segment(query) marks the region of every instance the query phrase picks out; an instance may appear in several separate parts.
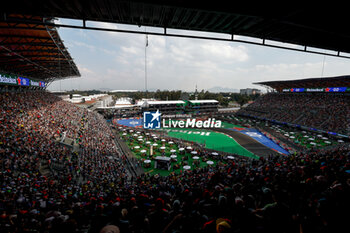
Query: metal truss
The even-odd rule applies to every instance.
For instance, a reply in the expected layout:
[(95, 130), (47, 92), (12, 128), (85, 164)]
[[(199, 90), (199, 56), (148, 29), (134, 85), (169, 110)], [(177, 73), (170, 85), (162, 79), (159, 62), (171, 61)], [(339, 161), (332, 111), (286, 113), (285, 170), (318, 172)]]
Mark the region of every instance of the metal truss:
[[(334, 51), (328, 50), (329, 52), (316, 51), (317, 49), (322, 50), (321, 48), (317, 48), (311, 47), (295, 44), (295, 45), (301, 47), (299, 48), (273, 44), (268, 42), (275, 42), (280, 44), (284, 44), (282, 42), (269, 40), (262, 38), (254, 38), (261, 41), (258, 42), (240, 38), (238, 40), (236, 37), (241, 35), (227, 34), (230, 38), (213, 37), (205, 36), (191, 35), (187, 35), (175, 33), (171, 33), (167, 32), (167, 29), (173, 29), (171, 28), (163, 28), (163, 32), (148, 32), (142, 31), (121, 29), (111, 28), (106, 28), (91, 26), (87, 26), (87, 20), (81, 20), (82, 26), (70, 24), (54, 23), (54, 20), (52, 18), (41, 22), (29, 19), (6, 19), (10, 26), (16, 28), (27, 29), (24, 27), (22, 28), (20, 23), (25, 23), (33, 25), (36, 24), (35, 30), (47, 30), (47, 27), (59, 28), (60, 27), (65, 28), (80, 29), (100, 31), (115, 32), (124, 33), (139, 34), (143, 34), (159, 36), (163, 36), (183, 38), (202, 39), (207, 40), (211, 40), (231, 42), (236, 42), (255, 45), (294, 51), (309, 53), (313, 54), (330, 56), (350, 59), (350, 55), (343, 54), (341, 51)], [(218, 34), (222, 35), (222, 33), (211, 33), (214, 34)], [(45, 26), (45, 28), (38, 27), (40, 26)], [(188, 31), (191, 32), (198, 32), (196, 31)]]

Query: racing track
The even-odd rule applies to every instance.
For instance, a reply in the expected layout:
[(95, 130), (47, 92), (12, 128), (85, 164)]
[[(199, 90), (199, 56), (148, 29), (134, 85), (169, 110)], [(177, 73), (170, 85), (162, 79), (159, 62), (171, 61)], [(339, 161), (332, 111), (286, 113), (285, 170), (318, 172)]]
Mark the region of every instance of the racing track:
[[(221, 128), (211, 128), (210, 130), (217, 132), (223, 133), (227, 135), (232, 137), (235, 141), (243, 147), (256, 155), (260, 156), (261, 157), (265, 157), (269, 155), (281, 155), (278, 152), (264, 145), (250, 137), (246, 135), (229, 129)], [(140, 119), (133, 118), (131, 119), (127, 119), (119, 120), (119, 124), (131, 127), (135, 127), (135, 126), (134, 122), (138, 123), (135, 125), (140, 125), (142, 128)]]
[(281, 155), (281, 154), (262, 144), (250, 137), (246, 135), (232, 130), (221, 128), (210, 129), (213, 131), (220, 132), (226, 134), (230, 136), (235, 140), (242, 146), (251, 152), (261, 157), (266, 157), (269, 155)]

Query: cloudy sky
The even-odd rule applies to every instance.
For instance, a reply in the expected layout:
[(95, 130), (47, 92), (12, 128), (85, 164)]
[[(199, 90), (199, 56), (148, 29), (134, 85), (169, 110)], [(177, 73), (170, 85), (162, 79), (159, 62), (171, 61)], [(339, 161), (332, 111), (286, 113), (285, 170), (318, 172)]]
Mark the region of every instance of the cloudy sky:
[[(196, 84), (199, 90), (205, 90), (215, 87), (219, 87), (235, 89), (248, 88), (262, 88), (251, 83), (262, 81), (297, 79), (317, 77), (326, 77), (350, 74), (350, 60), (347, 59), (279, 49), (243, 43), (159, 36), (148, 36), (147, 61), (148, 90), (160, 89), (194, 91)], [(122, 89), (145, 90), (145, 35), (64, 28), (60, 28), (59, 33), (81, 73), (81, 77), (68, 79), (54, 82), (49, 86), (49, 90), (66, 90), (77, 89), (81, 90), (106, 88), (111, 89)], [(88, 26), (97, 26), (101, 27), (147, 31), (161, 32), (163, 31), (155, 28), (120, 25), (101, 23), (89, 23)], [(73, 21), (60, 19), (58, 23), (64, 23), (77, 24)], [(213, 36), (209, 33), (197, 33), (191, 32), (191, 34), (199, 34), (205, 36)], [(175, 30), (168, 30), (168, 33), (174, 33)], [(178, 33), (189, 33), (183, 31), (175, 31)]]

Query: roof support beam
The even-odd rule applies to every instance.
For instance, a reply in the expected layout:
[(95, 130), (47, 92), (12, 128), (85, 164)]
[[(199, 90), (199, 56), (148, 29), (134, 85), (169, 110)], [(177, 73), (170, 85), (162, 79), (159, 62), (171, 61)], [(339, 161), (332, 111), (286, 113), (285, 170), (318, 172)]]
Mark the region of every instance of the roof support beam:
[[(48, 71), (51, 73), (53, 72), (47, 69), (47, 68), (40, 65), (35, 62), (31, 61), (30, 59), (26, 58), (19, 54), (15, 53), (17, 55), (15, 56), (17, 56), (36, 66), (44, 71)], [(6, 50), (11, 53), (14, 53), (13, 51), (3, 46), (0, 46), (0, 48), (2, 48)]]
[(283, 49), (288, 50), (301, 52), (305, 52), (314, 54), (331, 56), (350, 59), (350, 56), (343, 55), (338, 51), (334, 51), (337, 53), (331, 53), (316, 51), (307, 50), (305, 45), (304, 49), (279, 45), (270, 44), (266, 43), (265, 38), (261, 38), (263, 42), (255, 42), (247, 40), (241, 39), (228, 38), (216, 37), (211, 37), (191, 35), (186, 35), (173, 33), (169, 33), (164, 29), (164, 33), (152, 32), (139, 31), (133, 30), (126, 30), (111, 28), (106, 28), (86, 26), (86, 21), (84, 25), (81, 26), (68, 24), (57, 24), (50, 22), (46, 22), (30, 21), (26, 23), (34, 24), (37, 23), (38, 25), (42, 25), (48, 27), (59, 27), (77, 29), (81, 29), (101, 31), (116, 32), (123, 33), (140, 34), (144, 34), (160, 36), (164, 36), (184, 38), (200, 39), (211, 40), (234, 42), (244, 43), (249, 44), (263, 46), (273, 48)]

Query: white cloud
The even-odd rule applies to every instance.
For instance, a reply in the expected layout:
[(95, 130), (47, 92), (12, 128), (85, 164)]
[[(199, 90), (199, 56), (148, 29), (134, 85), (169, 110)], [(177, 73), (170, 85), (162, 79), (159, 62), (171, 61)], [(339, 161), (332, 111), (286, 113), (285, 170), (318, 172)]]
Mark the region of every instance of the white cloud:
[(241, 62), (245, 61), (248, 59), (248, 55), (245, 47), (241, 45), (236, 47), (232, 46), (228, 44), (219, 44), (212, 42), (208, 43), (206, 43), (201, 46), (203, 50), (204, 54), (205, 53), (212, 58), (221, 60), (224, 62), (240, 61)]
[(125, 46), (121, 47), (121, 50), (126, 53), (128, 54), (132, 54), (134, 55), (139, 54), (139, 52), (137, 48), (135, 47), (123, 47)]
[[(148, 85), (150, 89), (172, 89), (193, 90), (197, 83), (199, 89), (208, 89), (214, 86), (237, 88), (253, 87), (252, 83), (258, 81), (295, 79), (299, 78), (320, 77), (322, 73), (323, 63), (323, 56), (243, 44), (218, 41), (183, 38), (167, 37), (148, 35), (147, 55)], [(60, 29), (61, 36), (70, 49), (71, 55), (75, 58), (84, 81), (84, 87), (89, 88), (103, 87), (114, 89), (143, 89), (145, 73), (145, 35), (124, 33), (66, 29)], [(327, 57), (324, 66), (324, 76), (334, 76), (350, 73), (349, 60)], [(94, 26), (122, 29), (121, 25), (95, 22)], [(141, 28), (137, 29), (133, 26), (123, 25), (123, 29), (128, 28), (134, 30), (145, 30)]]
[(81, 74), (85, 75), (89, 75), (94, 74), (96, 73), (94, 71), (83, 66), (78, 64), (77, 66)]
[(78, 41), (73, 41), (69, 43), (73, 45), (73, 46), (77, 46), (87, 48), (92, 51), (95, 51), (96, 49), (96, 47), (95, 46), (84, 42)]

